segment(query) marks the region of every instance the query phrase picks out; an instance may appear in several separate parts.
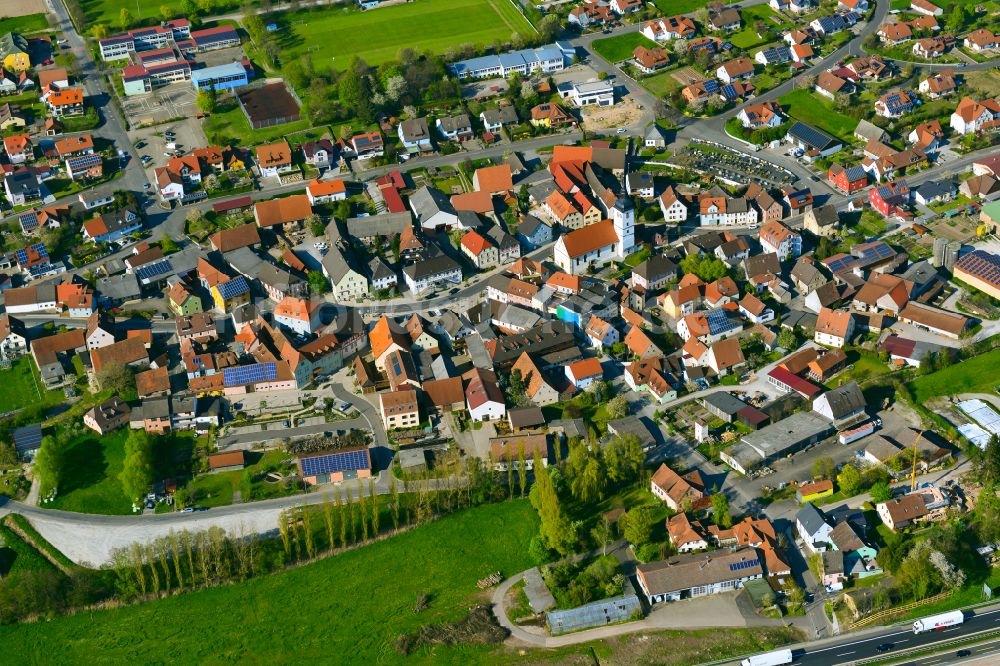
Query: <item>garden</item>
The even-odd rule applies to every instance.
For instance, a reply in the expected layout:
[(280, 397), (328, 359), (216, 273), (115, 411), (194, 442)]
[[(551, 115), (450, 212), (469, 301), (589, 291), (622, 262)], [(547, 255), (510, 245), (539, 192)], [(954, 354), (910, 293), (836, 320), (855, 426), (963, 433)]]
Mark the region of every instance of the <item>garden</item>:
[(639, 46), (644, 46), (648, 48), (655, 48), (657, 44), (640, 33), (628, 33), (595, 40), (592, 45), (595, 52), (610, 63), (616, 63), (631, 59), (635, 48)]
[(798, 89), (781, 96), (778, 100), (786, 114), (793, 118), (830, 134), (845, 141), (849, 144), (854, 142), (853, 133), (859, 121), (836, 110), (832, 102), (807, 89)]

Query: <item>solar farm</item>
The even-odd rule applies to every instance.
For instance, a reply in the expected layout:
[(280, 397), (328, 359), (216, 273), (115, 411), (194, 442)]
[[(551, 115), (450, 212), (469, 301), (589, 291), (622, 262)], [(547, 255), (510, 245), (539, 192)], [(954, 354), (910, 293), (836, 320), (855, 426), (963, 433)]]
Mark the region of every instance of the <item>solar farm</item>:
[(450, 48), (459, 49), (463, 44), (488, 45), (496, 41), (507, 42), (514, 33), (528, 35), (533, 33), (532, 27), (508, 0), (418, 0), (413, 2), (360, 12), (336, 7), (305, 12), (290, 12), (278, 15), (279, 30), (275, 34), (282, 49), (282, 61), (288, 62), (308, 55), (316, 68), (345, 69), (355, 55), (371, 65), (377, 65), (395, 58), (400, 49), (404, 47), (442, 54)]

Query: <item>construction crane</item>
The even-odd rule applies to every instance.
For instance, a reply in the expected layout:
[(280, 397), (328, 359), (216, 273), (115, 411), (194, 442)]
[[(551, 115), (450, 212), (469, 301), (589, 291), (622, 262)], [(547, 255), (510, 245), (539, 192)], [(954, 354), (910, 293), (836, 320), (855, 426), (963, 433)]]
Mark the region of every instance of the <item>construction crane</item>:
[(911, 476), (911, 492), (916, 489), (916, 483), (915, 481), (916, 475), (918, 454), (917, 445), (921, 438), (923, 433), (922, 431), (918, 431), (913, 443), (913, 456)]

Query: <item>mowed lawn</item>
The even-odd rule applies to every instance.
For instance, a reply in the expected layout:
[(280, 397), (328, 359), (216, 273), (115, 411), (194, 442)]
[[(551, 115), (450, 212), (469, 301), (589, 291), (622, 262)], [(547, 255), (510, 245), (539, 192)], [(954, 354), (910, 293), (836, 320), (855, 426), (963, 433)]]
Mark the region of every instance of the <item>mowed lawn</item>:
[(858, 121), (837, 111), (831, 102), (817, 94), (804, 89), (798, 89), (779, 97), (779, 102), (787, 114), (793, 118), (849, 142), (853, 141), (853, 132), (857, 125)]
[[(148, 663), (152, 654), (172, 663), (382, 663), (476, 663), (469, 653), (483, 655), (484, 648), (441, 648), (403, 656), (392, 648), (398, 636), (430, 624), (461, 619), (472, 605), (489, 602), (489, 592), (479, 592), (476, 582), (497, 570), (508, 577), (533, 565), (527, 553), (530, 539), (537, 531), (537, 516), (526, 499), (466, 510), (380, 542), (303, 567), (228, 586), (204, 590), (138, 606), (85, 613), (44, 622), (0, 627), (0, 641), (5, 647), (5, 663), (11, 666), (33, 663)], [(429, 597), (427, 610), (414, 614), (413, 604), (422, 593)]]
[(126, 496), (118, 477), (123, 468), (124, 456), (124, 443), (128, 433), (127, 428), (102, 436), (88, 430), (86, 434), (71, 442), (66, 452), (65, 473), (55, 500), (41, 506), (68, 511), (115, 515), (131, 515), (131, 502)]
[(654, 42), (640, 33), (630, 33), (596, 40), (592, 44), (595, 52), (609, 62), (616, 63), (632, 58), (634, 50), (637, 46), (644, 46), (650, 49), (658, 45)]
[[(86, 21), (90, 25), (97, 23), (104, 23), (110, 26), (112, 34), (119, 31), (119, 18), (122, 7), (128, 9), (137, 23), (141, 21), (148, 23), (150, 19), (158, 19), (160, 15), (160, 8), (165, 6), (173, 10), (178, 17), (183, 15), (181, 10), (182, 0), (80, 0)], [(233, 2), (232, 7), (238, 7), (239, 2)]]
[(275, 35), (282, 47), (281, 58), (285, 63), (309, 53), (316, 68), (334, 67), (343, 70), (355, 55), (373, 66), (394, 59), (402, 47), (443, 53), (450, 47), (458, 48), (464, 44), (486, 45), (498, 40), (507, 42), (514, 33), (533, 34), (531, 26), (507, 0), (416, 0), (410, 3), (361, 12), (335, 7), (313, 11), (290, 12), (268, 16), (278, 22), (280, 29)]
[(12, 363), (11, 369), (0, 369), (0, 412), (7, 412), (39, 404), (50, 406), (57, 404), (62, 401), (64, 396), (62, 391), (48, 391), (43, 388), (37, 378), (38, 374), (31, 356), (25, 356)]
[(910, 388), (917, 403), (922, 404), (935, 397), (955, 395), (961, 393), (981, 393), (994, 394), (1000, 384), (1000, 348), (960, 362), (938, 371), (919, 377), (910, 383)]

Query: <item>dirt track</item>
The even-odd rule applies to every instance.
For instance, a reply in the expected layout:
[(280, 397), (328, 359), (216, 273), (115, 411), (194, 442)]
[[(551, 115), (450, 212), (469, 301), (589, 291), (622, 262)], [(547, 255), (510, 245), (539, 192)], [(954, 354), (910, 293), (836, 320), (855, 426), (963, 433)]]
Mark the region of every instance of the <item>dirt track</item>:
[(15, 17), (39, 13), (46, 13), (48, 10), (44, 0), (3, 0), (0, 10), (0, 16), (9, 17)]

